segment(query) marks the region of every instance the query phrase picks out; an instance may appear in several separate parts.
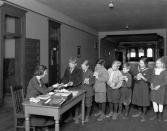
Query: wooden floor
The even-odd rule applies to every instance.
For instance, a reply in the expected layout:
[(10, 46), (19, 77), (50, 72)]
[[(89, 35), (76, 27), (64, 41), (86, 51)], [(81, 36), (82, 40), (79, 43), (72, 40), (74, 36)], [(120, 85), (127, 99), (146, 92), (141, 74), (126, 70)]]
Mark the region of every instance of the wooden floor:
[(14, 120), (13, 113), (13, 109), (11, 103), (11, 97), (7, 97), (9, 96), (5, 97), (5, 101), (3, 106), (0, 106), (0, 131), (14, 131), (14, 123), (13, 125)]
[[(86, 125), (78, 124), (74, 124), (72, 120), (70, 123), (62, 123), (60, 127), (60, 130), (63, 131), (166, 131), (167, 129), (167, 122), (151, 121), (147, 119), (147, 121), (145, 122), (140, 122), (139, 118), (134, 118), (130, 117), (130, 118), (126, 120), (120, 119), (114, 121), (110, 119), (105, 119), (104, 121), (100, 122), (99, 123), (93, 115), (92, 114), (90, 122), (85, 124)], [(0, 107), (0, 131), (14, 131), (13, 120), (14, 122), (13, 114), (13, 110), (11, 105), (10, 104), (10, 99), (6, 100), (9, 102), (2, 107)], [(54, 127), (50, 127), (49, 130), (50, 131), (54, 131)], [(148, 113), (148, 117), (150, 117), (152, 113)]]

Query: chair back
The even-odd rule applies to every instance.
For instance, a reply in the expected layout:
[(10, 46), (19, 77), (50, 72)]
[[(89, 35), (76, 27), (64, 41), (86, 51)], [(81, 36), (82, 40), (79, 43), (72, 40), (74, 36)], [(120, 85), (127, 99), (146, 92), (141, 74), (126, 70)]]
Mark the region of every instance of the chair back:
[(24, 111), (22, 103), (24, 99), (23, 90), (24, 89), (20, 86), (10, 86), (10, 87), (12, 98), (13, 107), (15, 115), (20, 114), (24, 114)]

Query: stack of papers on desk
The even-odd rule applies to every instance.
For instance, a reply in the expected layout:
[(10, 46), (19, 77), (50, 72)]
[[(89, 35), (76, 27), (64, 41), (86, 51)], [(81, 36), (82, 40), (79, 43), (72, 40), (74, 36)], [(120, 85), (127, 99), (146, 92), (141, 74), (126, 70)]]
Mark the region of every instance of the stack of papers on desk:
[(50, 95), (48, 94), (44, 95), (41, 95), (36, 98), (38, 98), (42, 100), (46, 100), (50, 98)]
[(73, 96), (74, 97), (78, 95), (78, 91), (71, 91), (71, 92)]
[(32, 98), (34, 97), (30, 98), (30, 102), (37, 103), (41, 100), (38, 98)]

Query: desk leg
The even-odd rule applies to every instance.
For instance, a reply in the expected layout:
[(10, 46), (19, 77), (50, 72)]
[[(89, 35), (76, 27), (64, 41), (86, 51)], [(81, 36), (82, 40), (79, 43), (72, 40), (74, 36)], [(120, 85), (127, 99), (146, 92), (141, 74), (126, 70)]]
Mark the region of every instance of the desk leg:
[(59, 131), (59, 120), (55, 119), (55, 131)]
[(25, 115), (25, 127), (26, 131), (30, 131), (30, 126), (29, 115)]
[(82, 100), (82, 126), (84, 124), (85, 114), (85, 95), (84, 93)]

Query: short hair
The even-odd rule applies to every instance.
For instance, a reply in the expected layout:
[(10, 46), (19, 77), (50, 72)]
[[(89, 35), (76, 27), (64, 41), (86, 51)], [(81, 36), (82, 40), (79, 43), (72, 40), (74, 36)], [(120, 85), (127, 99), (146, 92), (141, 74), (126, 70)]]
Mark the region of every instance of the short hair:
[(160, 60), (163, 64), (165, 69), (166, 67), (167, 69), (167, 56), (164, 56), (156, 60)]
[(132, 68), (131, 67), (129, 63), (125, 63), (124, 62), (123, 67), (126, 67), (128, 69)]
[(34, 74), (35, 76), (39, 76), (43, 75), (45, 70), (47, 70), (47, 67), (44, 65), (38, 65), (35, 70)]
[(103, 65), (104, 67), (105, 63), (105, 60), (102, 58), (101, 58), (97, 60), (96, 64)]
[(148, 62), (149, 62), (148, 58), (144, 57), (143, 57), (139, 60), (142, 61), (143, 61), (146, 67), (148, 66)]
[(121, 62), (117, 60), (114, 60), (112, 64), (112, 65), (117, 64), (120, 66), (121, 64)]
[(69, 63), (77, 63), (77, 59), (72, 57), (69, 58)]
[(84, 60), (83, 63), (85, 63), (86, 66), (90, 66), (90, 64), (89, 60)]

